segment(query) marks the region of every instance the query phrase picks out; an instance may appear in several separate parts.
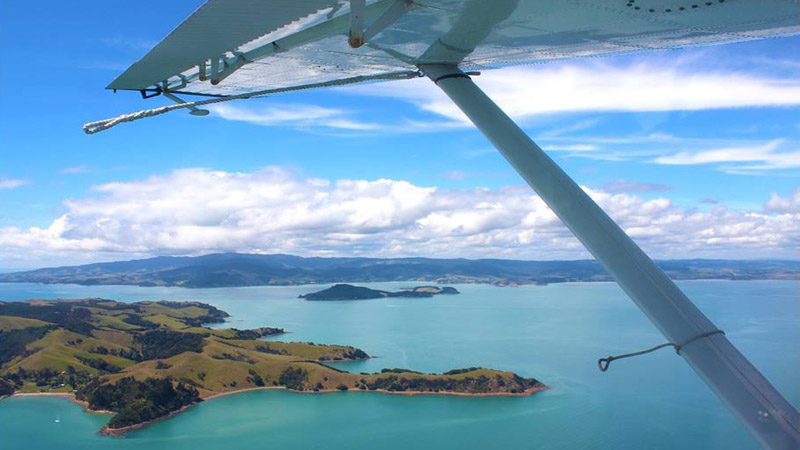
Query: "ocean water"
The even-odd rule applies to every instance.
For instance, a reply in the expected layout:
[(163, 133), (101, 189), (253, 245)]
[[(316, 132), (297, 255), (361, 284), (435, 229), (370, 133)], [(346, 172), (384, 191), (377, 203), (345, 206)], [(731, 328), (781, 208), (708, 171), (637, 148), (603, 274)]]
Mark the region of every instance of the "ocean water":
[[(0, 284), (0, 299), (105, 297), (125, 301), (152, 299), (197, 300), (213, 304), (233, 314), (227, 327), (280, 326), (291, 332), (280, 339), (357, 346), (378, 357), (364, 362), (338, 364), (338, 368), (358, 372), (398, 366), (432, 373), (466, 366), (488, 366), (537, 378), (554, 389), (530, 397), (467, 398), (440, 396), (401, 396), (356, 392), (317, 395), (276, 391), (261, 391), (223, 397), (205, 402), (173, 418), (116, 439), (96, 434), (109, 416), (84, 413), (79, 406), (59, 398), (11, 398), (0, 401), (0, 449), (236, 449), (240, 448), (319, 449), (617, 449), (757, 449), (758, 445), (691, 370), (671, 349), (617, 362), (604, 374), (595, 366), (598, 357), (646, 348), (665, 341), (614, 283), (573, 283), (507, 288), (479, 285), (456, 285), (463, 294), (422, 299), (388, 299), (346, 302), (306, 302), (295, 297), (318, 290), (319, 286), (198, 289), (19, 284)], [(778, 281), (691, 281), (678, 284), (796, 407), (800, 407), (800, 282)], [(412, 283), (373, 283), (370, 287), (393, 289)]]

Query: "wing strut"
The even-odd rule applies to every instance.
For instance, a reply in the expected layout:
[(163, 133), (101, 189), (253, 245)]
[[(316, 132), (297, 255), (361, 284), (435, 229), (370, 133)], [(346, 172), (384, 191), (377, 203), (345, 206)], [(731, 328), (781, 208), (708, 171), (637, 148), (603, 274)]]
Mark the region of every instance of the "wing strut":
[(749, 361), (745, 358), (713, 324), (598, 205), (524, 133), (512, 120), (455, 65), (421, 65), (420, 69), (443, 90), (500, 152), (613, 277), (628, 295), (670, 342), (689, 342), (679, 353), (765, 448), (773, 449), (800, 449), (800, 415)]

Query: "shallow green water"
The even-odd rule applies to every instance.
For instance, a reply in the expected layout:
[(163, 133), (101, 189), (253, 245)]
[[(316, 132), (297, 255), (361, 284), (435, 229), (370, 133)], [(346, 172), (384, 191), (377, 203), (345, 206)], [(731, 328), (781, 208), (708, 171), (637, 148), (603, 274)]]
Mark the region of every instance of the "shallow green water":
[[(681, 359), (669, 350), (615, 363), (607, 374), (597, 371), (596, 358), (662, 343), (664, 339), (613, 283), (574, 283), (539, 287), (501, 288), (479, 285), (457, 286), (463, 295), (418, 299), (390, 299), (350, 302), (304, 302), (296, 295), (318, 290), (319, 286), (236, 288), (192, 290), (166, 288), (51, 286), (27, 284), (0, 284), (0, 299), (102, 297), (128, 301), (148, 299), (193, 299), (212, 303), (232, 314), (230, 327), (281, 326), (292, 332), (281, 339), (355, 345), (379, 357), (365, 362), (339, 364), (340, 368), (353, 371), (374, 371), (384, 367), (406, 367), (427, 372), (477, 365), (504, 369), (541, 379), (554, 389), (527, 398), (466, 398), (435, 396), (396, 396), (355, 392), (318, 395), (265, 391), (228, 396), (203, 403), (174, 418), (133, 433), (123, 440), (96, 435), (107, 416), (83, 413), (79, 406), (56, 398), (13, 398), (0, 401), (0, 449), (149, 449), (290, 448), (347, 449), (464, 448), (563, 449), (750, 449), (758, 446)], [(800, 283), (772, 281), (692, 281), (680, 285), (795, 406), (800, 406)], [(371, 287), (396, 288), (410, 283), (375, 283)]]

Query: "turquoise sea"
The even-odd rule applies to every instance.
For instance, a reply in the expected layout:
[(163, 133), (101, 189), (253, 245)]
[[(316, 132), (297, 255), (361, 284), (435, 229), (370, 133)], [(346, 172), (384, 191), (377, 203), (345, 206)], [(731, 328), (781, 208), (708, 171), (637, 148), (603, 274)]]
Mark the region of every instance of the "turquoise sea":
[[(607, 373), (598, 372), (596, 358), (662, 344), (663, 338), (614, 283), (572, 283), (506, 288), (481, 285), (456, 285), (462, 295), (419, 299), (400, 298), (346, 302), (305, 302), (296, 295), (321, 289), (317, 286), (198, 289), (19, 284), (0, 284), (0, 300), (100, 297), (129, 301), (152, 299), (197, 300), (213, 304), (231, 313), (229, 327), (280, 326), (292, 332), (281, 339), (355, 345), (379, 358), (337, 366), (348, 371), (375, 371), (387, 366), (434, 372), (469, 366), (495, 367), (539, 379), (554, 389), (530, 397), (468, 398), (440, 396), (401, 396), (355, 392), (318, 395), (262, 390), (207, 401), (171, 419), (129, 434), (125, 439), (97, 435), (108, 416), (84, 413), (79, 406), (59, 398), (11, 398), (0, 401), (0, 449), (150, 449), (427, 449), (758, 449), (758, 445), (685, 364), (670, 349), (613, 364)], [(796, 407), (800, 407), (800, 281), (692, 281), (679, 283), (685, 291)], [(413, 283), (365, 283), (375, 288), (399, 288)]]

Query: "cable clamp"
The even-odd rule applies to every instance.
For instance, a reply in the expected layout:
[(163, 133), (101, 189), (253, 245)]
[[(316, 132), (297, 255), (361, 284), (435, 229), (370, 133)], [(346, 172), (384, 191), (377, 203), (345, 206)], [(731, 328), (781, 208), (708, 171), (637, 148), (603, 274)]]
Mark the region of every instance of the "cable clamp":
[(682, 349), (689, 344), (697, 340), (717, 334), (725, 335), (724, 331), (718, 329), (697, 335), (679, 344), (671, 343), (666, 343), (645, 350), (614, 356), (609, 356), (605, 358), (600, 358), (598, 361), (598, 366), (601, 372), (607, 371), (611, 362), (615, 360), (646, 354), (660, 349), (666, 347), (673, 347), (678, 355)]

